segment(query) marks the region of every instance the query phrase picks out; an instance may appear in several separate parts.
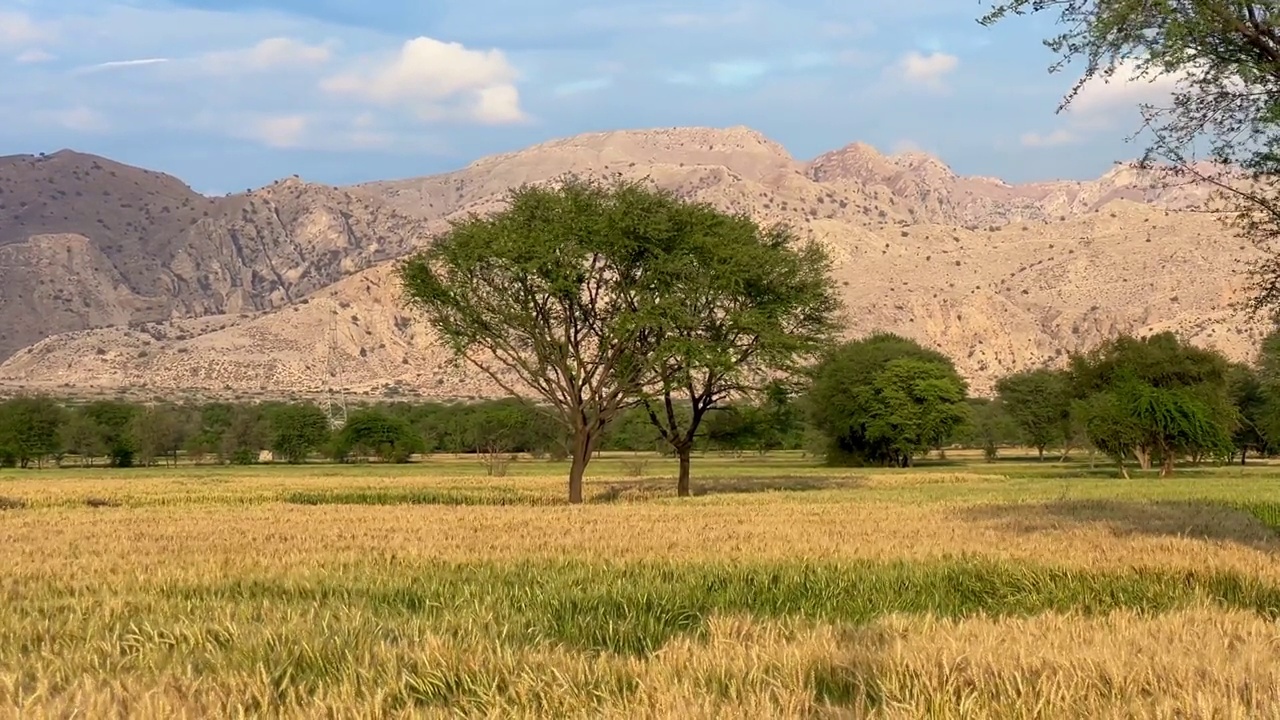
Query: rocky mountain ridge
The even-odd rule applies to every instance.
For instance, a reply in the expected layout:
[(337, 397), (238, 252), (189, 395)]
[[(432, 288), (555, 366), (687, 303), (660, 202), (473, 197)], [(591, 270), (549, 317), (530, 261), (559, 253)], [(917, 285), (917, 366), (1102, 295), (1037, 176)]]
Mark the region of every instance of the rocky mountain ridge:
[[(0, 384), (69, 390), (144, 386), (169, 393), (196, 389), (222, 393), (308, 393), (332, 384), (370, 395), (412, 393), (446, 398), (496, 395), (492, 381), (464, 368), (446, 367), (447, 356), (401, 304), (389, 259), (404, 253), (461, 214), (499, 209), (508, 188), (526, 182), (548, 182), (566, 173), (647, 177), (684, 195), (772, 222), (786, 222), (827, 245), (836, 261), (835, 278), (846, 301), (850, 336), (884, 328), (917, 338), (952, 355), (977, 392), (986, 392), (999, 374), (1061, 359), (1114, 333), (1176, 329), (1198, 343), (1218, 346), (1237, 360), (1249, 357), (1262, 331), (1232, 308), (1243, 286), (1239, 272), (1256, 254), (1203, 214), (1182, 212), (1205, 197), (1198, 187), (1160, 188), (1145, 174), (1121, 166), (1090, 182), (1063, 181), (1011, 185), (995, 179), (959, 176), (938, 159), (918, 153), (886, 155), (857, 143), (803, 163), (754, 129), (681, 128), (585, 134), (481, 159), (453, 173), (337, 189), (289, 180), (231, 199), (235, 211), (218, 210), (183, 253), (162, 254), (159, 266), (186, 284), (159, 308), (169, 315), (141, 325), (135, 321), (157, 301), (145, 288), (107, 298), (109, 287), (134, 287), (107, 272), (69, 301), (92, 304), (98, 321), (134, 320), (134, 327), (73, 328), (23, 349), (0, 366)], [(51, 279), (84, 271), (65, 257), (92, 258), (94, 243), (62, 235), (62, 243), (80, 242), (86, 253), (58, 251), (52, 238), (25, 257), (42, 258)], [(5, 266), (5, 246), (0, 246), (0, 274)]]

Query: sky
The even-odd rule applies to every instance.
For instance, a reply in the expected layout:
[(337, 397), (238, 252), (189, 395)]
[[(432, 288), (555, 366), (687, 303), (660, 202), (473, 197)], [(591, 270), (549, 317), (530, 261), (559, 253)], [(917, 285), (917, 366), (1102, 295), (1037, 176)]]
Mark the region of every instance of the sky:
[(859, 140), (887, 152), (923, 149), (963, 174), (1001, 177), (1012, 182), (1095, 177), (1142, 150), (1125, 139), (1137, 128), (1139, 102), (1167, 94), (1165, 83), (1123, 80), (1088, 87), (1065, 114), (1055, 111), (1075, 76), (1047, 72), (1055, 57), (1040, 42), (1055, 30), (1050, 17), (1017, 18), (988, 29), (975, 22), (989, 3), (979, 0), (409, 0), (0, 0), (0, 155), (74, 149), (177, 175), (201, 193), (218, 194), (258, 187), (289, 174), (334, 185), (452, 171), (480, 157), (582, 132), (670, 126), (752, 126), (803, 160)]

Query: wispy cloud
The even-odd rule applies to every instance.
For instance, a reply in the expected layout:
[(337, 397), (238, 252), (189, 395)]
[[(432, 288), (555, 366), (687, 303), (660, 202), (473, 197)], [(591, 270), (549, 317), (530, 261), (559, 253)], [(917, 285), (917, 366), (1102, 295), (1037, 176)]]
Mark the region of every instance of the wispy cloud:
[(74, 69), (72, 74), (87, 74), (117, 69), (139, 67), (162, 64), (171, 62), (170, 58), (155, 57), (148, 58), (108, 61), (80, 67)]

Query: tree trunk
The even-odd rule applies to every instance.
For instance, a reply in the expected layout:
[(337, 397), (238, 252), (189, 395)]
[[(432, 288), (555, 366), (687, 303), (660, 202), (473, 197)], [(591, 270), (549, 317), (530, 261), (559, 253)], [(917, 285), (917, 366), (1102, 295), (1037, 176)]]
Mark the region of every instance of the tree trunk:
[(1240, 453), (1241, 461), (1241, 465), (1245, 467), (1246, 461), (1247, 451), (1247, 447), (1242, 447)]
[(691, 455), (692, 447), (686, 443), (676, 448), (679, 459), (679, 470), (677, 488), (678, 497), (687, 497), (691, 496), (690, 479)]
[(1037, 447), (1038, 455), (1038, 461), (1043, 462), (1044, 458), (1045, 450), (1044, 446)]
[(1128, 473), (1122, 458), (1119, 463), (1119, 468), (1122, 478), (1127, 480), (1131, 478)]
[(1174, 469), (1174, 461), (1172, 453), (1164, 453), (1162, 459), (1160, 473), (1160, 477), (1164, 478), (1172, 476)]
[(571, 465), (569, 479), (569, 504), (581, 504), (583, 500), (583, 482), (585, 471), (592, 454), (590, 431), (585, 428), (579, 428), (574, 439)]
[(1150, 451), (1145, 447), (1139, 446), (1134, 449), (1134, 453), (1138, 461), (1140, 469), (1145, 470), (1150, 470), (1152, 467), (1152, 463)]

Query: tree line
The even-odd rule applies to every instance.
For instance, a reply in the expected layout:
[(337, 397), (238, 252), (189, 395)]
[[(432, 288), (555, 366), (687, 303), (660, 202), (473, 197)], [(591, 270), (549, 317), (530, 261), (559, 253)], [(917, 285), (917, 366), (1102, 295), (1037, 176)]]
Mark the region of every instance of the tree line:
[[(249, 465), (264, 460), (293, 464), (309, 461), (405, 463), (432, 453), (473, 455), (495, 464), (517, 454), (560, 461), (568, 457), (567, 441), (543, 406), (515, 399), (474, 402), (387, 402), (354, 409), (341, 427), (333, 428), (327, 413), (314, 403), (137, 403), (114, 400), (74, 403), (48, 396), (27, 395), (0, 402), (0, 467), (39, 468), (52, 465), (130, 467), (180, 463)], [(706, 424), (706, 435), (698, 439), (698, 451), (752, 453), (803, 448), (805, 427), (795, 403), (785, 397), (781, 402), (758, 406), (744, 403), (728, 405)], [(602, 437), (599, 451), (663, 452), (665, 443), (642, 409), (632, 409), (620, 415)]]
[[(1194, 347), (1165, 332), (1143, 338), (1122, 335), (1084, 353), (1072, 354), (1064, 367), (1030, 369), (998, 379), (994, 398), (971, 397), (951, 358), (901, 336), (882, 332), (834, 346), (806, 373), (804, 386), (772, 381), (756, 399), (721, 403), (700, 424), (691, 451), (742, 454), (804, 449), (837, 466), (909, 466), (922, 457), (952, 448), (980, 449), (993, 462), (1005, 447), (1033, 448), (1042, 460), (1050, 453), (1063, 460), (1076, 451), (1109, 458), (1126, 478), (1131, 466), (1171, 475), (1178, 461), (1246, 462), (1249, 456), (1273, 456), (1280, 448), (1280, 329), (1263, 340), (1256, 363), (1232, 363), (1215, 351)], [(268, 451), (273, 462), (296, 463), (311, 461), (404, 463), (434, 453), (475, 455), (497, 471), (517, 453), (559, 462), (570, 458), (573, 440), (555, 420), (555, 409), (523, 399), (503, 399), (471, 403), (385, 402), (354, 409), (342, 428), (332, 428), (325, 410), (311, 403), (142, 404), (111, 400), (74, 404), (43, 396), (20, 396), (0, 403), (0, 466), (97, 465), (124, 467), (179, 463), (254, 464)], [(638, 404), (619, 413), (602, 431), (595, 451), (679, 453), (645, 407)], [(690, 405), (672, 404), (673, 423), (688, 425), (695, 409)]]

